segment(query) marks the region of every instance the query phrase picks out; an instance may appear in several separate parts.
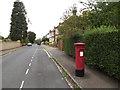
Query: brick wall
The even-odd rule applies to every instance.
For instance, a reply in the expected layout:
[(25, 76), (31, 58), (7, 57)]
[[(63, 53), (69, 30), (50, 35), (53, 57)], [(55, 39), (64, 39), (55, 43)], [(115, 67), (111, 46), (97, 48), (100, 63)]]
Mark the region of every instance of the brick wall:
[(58, 40), (58, 48), (61, 50), (63, 50), (63, 47), (62, 40)]

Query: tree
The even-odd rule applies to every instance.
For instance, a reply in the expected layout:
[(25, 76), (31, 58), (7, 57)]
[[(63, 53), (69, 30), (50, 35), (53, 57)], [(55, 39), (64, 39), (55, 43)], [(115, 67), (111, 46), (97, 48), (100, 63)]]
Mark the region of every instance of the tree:
[(4, 37), (0, 35), (0, 40), (3, 40), (4, 38)]
[(79, 2), (85, 6), (85, 8), (80, 10), (82, 11), (81, 12), (85, 10), (89, 11), (88, 12), (88, 20), (90, 25), (89, 26), (93, 27), (91, 28), (96, 27), (100, 27), (101, 25), (108, 26), (114, 26), (118, 28), (120, 27), (120, 19), (119, 21), (120, 13), (119, 15), (120, 11), (120, 2), (107, 2), (104, 0), (102, 1), (104, 2), (96, 2), (95, 0), (91, 0), (87, 3), (83, 2)]
[(38, 43), (36, 42), (41, 42), (42, 41), (40, 37), (39, 39), (36, 39), (35, 42)]
[[(59, 32), (64, 36), (62, 37), (68, 37), (75, 36), (73, 35), (77, 33), (82, 34), (83, 33), (87, 26), (86, 19), (87, 21), (86, 14), (82, 16), (78, 16), (75, 14), (77, 11), (73, 9), (73, 11), (72, 9), (73, 15), (71, 16), (62, 23), (59, 24), (58, 28)], [(85, 20), (82, 19), (85, 18)], [(74, 8), (73, 6), (72, 8)]]
[(28, 35), (28, 38), (29, 42), (34, 43), (36, 36), (37, 35), (33, 32), (29, 31), (27, 35)]
[(44, 37), (43, 35), (42, 42), (47, 42), (45, 41), (49, 42), (49, 37), (48, 39), (45, 35)]
[(67, 10), (66, 8), (65, 12), (64, 12), (62, 17), (60, 18), (62, 22), (63, 22), (69, 19), (72, 15), (76, 15), (77, 11), (77, 9), (76, 4), (72, 4), (74, 5), (72, 6)]
[(28, 26), (27, 28), (26, 14), (28, 13), (26, 13), (24, 4), (18, 0), (14, 2), (14, 7), (12, 11), (11, 20), (10, 26), (11, 24), (10, 31), (10, 35), (9, 35), (11, 40), (15, 41), (20, 40), (21, 40), (22, 44), (24, 42), (27, 36), (27, 32)]

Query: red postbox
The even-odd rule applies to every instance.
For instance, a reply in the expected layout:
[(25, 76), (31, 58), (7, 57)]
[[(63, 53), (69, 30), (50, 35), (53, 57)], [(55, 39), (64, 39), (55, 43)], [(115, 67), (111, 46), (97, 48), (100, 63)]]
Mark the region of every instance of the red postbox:
[(75, 75), (79, 77), (83, 77), (84, 75), (84, 62), (85, 48), (85, 43), (74, 43), (75, 47), (76, 55), (76, 62)]

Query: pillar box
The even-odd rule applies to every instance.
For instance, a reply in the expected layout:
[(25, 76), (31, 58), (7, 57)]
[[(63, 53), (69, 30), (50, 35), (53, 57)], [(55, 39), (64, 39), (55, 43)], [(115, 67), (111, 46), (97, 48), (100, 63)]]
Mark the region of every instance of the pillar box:
[(83, 77), (84, 75), (84, 65), (85, 67), (84, 63), (84, 59), (85, 51), (84, 52), (85, 48), (85, 43), (74, 43), (75, 47), (76, 57), (76, 62), (75, 75), (79, 77)]

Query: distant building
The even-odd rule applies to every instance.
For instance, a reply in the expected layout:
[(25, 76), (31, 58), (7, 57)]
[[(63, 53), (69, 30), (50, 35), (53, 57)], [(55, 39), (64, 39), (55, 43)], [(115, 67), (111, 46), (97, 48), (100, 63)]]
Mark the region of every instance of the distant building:
[(46, 36), (48, 39), (49, 37), (49, 42), (55, 43), (56, 42), (57, 44), (57, 37), (61, 35), (60, 34), (57, 28), (58, 27), (54, 27), (54, 29), (49, 31), (49, 32)]

